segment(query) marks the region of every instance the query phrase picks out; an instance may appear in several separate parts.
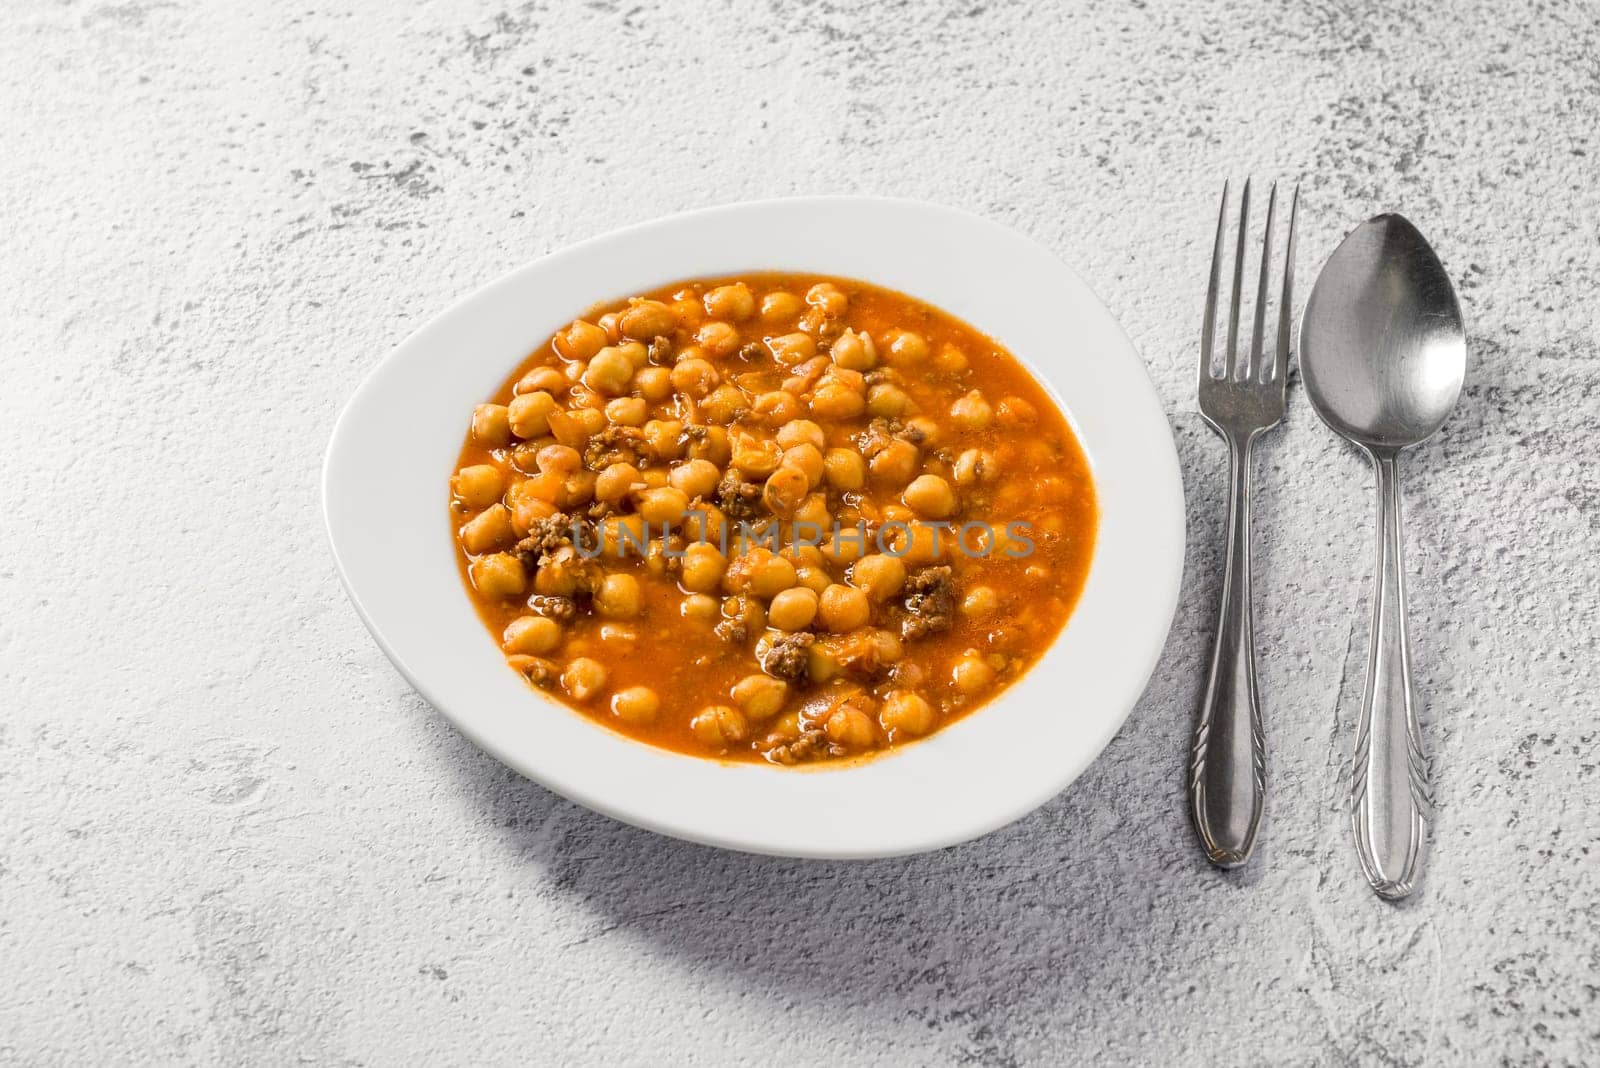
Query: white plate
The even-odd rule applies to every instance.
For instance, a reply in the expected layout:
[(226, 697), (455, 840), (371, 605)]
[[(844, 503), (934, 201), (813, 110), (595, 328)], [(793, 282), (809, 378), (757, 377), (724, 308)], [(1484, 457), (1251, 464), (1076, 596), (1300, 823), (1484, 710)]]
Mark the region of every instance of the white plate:
[[(679, 215), (593, 239), (529, 264), (456, 303), (402, 342), (365, 380), (338, 420), (324, 465), (324, 510), (334, 553), (351, 599), (386, 654), (422, 694), (480, 746), (526, 776), (590, 808), (654, 831), (727, 848), (804, 857), (859, 858), (918, 852), (970, 839), (1025, 815), (1073, 781), (1122, 725), (1157, 662), (1176, 605), (1184, 552), (1183, 496), (1175, 450), (1161, 405), (1128, 338), (1083, 282), (1044, 248), (991, 222), (947, 208), (903, 201), (862, 198), (814, 198), (742, 204)], [(1041, 379), (1065, 410), (1090, 462), (1102, 517), (1085, 590), (1062, 635), (1030, 672), (992, 704), (905, 750), (851, 766), (800, 770), (693, 758), (635, 743), (531, 689), (508, 668), (459, 580), (447, 510), (447, 485), (473, 406), (484, 400), (541, 340), (589, 306), (677, 280), (758, 270), (810, 271), (860, 279), (908, 293), (952, 313), (1000, 341)]]

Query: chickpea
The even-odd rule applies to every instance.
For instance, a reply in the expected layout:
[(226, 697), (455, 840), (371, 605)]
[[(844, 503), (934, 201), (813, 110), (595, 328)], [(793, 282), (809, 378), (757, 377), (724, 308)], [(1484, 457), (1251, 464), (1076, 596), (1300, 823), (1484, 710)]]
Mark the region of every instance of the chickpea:
[(768, 510), (779, 517), (788, 517), (793, 513), (810, 489), (810, 478), (796, 467), (780, 466), (767, 480), (763, 488), (762, 499)]
[(720, 612), (719, 601), (705, 593), (694, 593), (684, 598), (680, 605), (680, 613), (684, 619), (697, 622), (708, 623), (717, 618)]
[(744, 740), (748, 735), (749, 725), (744, 715), (738, 709), (728, 706), (717, 705), (707, 707), (693, 717), (690, 722), (691, 731), (702, 744), (711, 749), (725, 749)]
[(513, 386), (513, 394), (517, 396), (542, 390), (554, 395), (565, 391), (570, 383), (563, 372), (552, 367), (537, 367), (528, 372)]
[(688, 497), (683, 490), (670, 486), (643, 491), (638, 497), (637, 513), (650, 523), (663, 523), (675, 526), (680, 524), (688, 504)]
[(461, 542), (468, 553), (478, 554), (507, 547), (515, 540), (510, 511), (502, 504), (497, 502), (460, 527)]
[(928, 523), (912, 523), (906, 532), (892, 531), (887, 539), (896, 553), (908, 564), (929, 564), (951, 553), (958, 536), (947, 530), (941, 530)]
[(830, 317), (838, 317), (844, 313), (848, 305), (848, 297), (834, 283), (822, 282), (810, 287), (805, 296), (806, 303), (820, 310)]
[(768, 611), (768, 622), (772, 627), (790, 632), (802, 630), (809, 626), (817, 614), (819, 603), (818, 592), (803, 585), (798, 585), (782, 591), (773, 598)]
[(920, 460), (920, 453), (917, 447), (906, 441), (895, 439), (875, 454), (868, 464), (874, 479), (890, 485), (904, 485), (911, 479)]
[(909, 331), (897, 330), (890, 332), (887, 350), (891, 363), (900, 366), (912, 365), (920, 362), (927, 357), (929, 350), (928, 342), (920, 335)]
[(806, 496), (793, 514), (792, 519), (798, 523), (809, 524), (817, 529), (819, 533), (829, 527), (832, 521), (826, 493), (819, 491), (814, 491)]
[(661, 302), (652, 300), (641, 300), (632, 304), (621, 313), (618, 322), (622, 335), (628, 338), (643, 341), (649, 341), (659, 336), (670, 334), (677, 325), (677, 315), (671, 307)]
[(625, 573), (612, 573), (605, 576), (593, 595), (594, 606), (599, 615), (613, 619), (628, 619), (640, 614), (642, 603), (642, 595), (639, 582), (633, 575)]
[(781, 554), (795, 564), (797, 568), (804, 566), (821, 567), (825, 566), (826, 559), (817, 545), (796, 543), (782, 550)]
[(473, 510), (480, 510), (499, 500), (504, 489), (504, 477), (498, 468), (490, 464), (480, 464), (461, 468), (452, 479), (454, 495), (466, 508)]
[(796, 569), (791, 562), (763, 547), (758, 546), (747, 551), (728, 569), (728, 580), (735, 591), (746, 591), (758, 597), (770, 599), (779, 593), (794, 586), (796, 581)]
[(861, 532), (858, 527), (843, 525), (838, 537), (830, 537), (821, 547), (827, 560), (836, 565), (848, 565), (865, 554), (867, 545), (871, 544), (871, 537)]
[(704, 311), (700, 300), (694, 290), (682, 290), (673, 295), (670, 306), (677, 317), (679, 328), (689, 331), (696, 330), (704, 317)]
[(905, 420), (905, 427), (907, 431), (911, 431), (920, 436), (919, 446), (926, 449), (932, 449), (941, 443), (943, 435), (941, 427), (931, 419), (921, 416), (916, 416)]
[(614, 463), (609, 465), (597, 475), (593, 493), (597, 500), (613, 503), (622, 499), (640, 482), (641, 474), (634, 465), (625, 463)]
[(800, 471), (806, 476), (808, 489), (819, 484), (822, 480), (825, 472), (824, 457), (817, 447), (808, 443), (784, 449), (780, 469), (787, 467)]
[(618, 347), (607, 347), (600, 350), (590, 361), (582, 376), (583, 384), (598, 393), (615, 396), (627, 391), (635, 370), (632, 359)]
[(883, 603), (898, 593), (906, 580), (906, 568), (901, 559), (889, 554), (876, 553), (863, 557), (854, 563), (850, 570), (850, 578), (853, 585), (864, 591), (873, 602)]
[(852, 749), (864, 749), (872, 747), (878, 738), (875, 726), (863, 705), (870, 706), (870, 702), (864, 699), (860, 701), (843, 701), (829, 715), (824, 724), (825, 733), (831, 742)]
[(728, 520), (716, 505), (701, 499), (686, 514), (682, 528), (683, 543), (708, 542), (720, 544), (724, 531), (728, 526)]
[(869, 334), (846, 330), (832, 343), (829, 353), (831, 359), (839, 367), (857, 371), (868, 371), (877, 365), (876, 347)]
[(949, 375), (955, 375), (966, 371), (970, 365), (967, 357), (959, 348), (952, 344), (946, 343), (941, 345), (935, 357), (935, 367), (938, 372)]
[(648, 416), (648, 404), (644, 399), (637, 397), (621, 397), (609, 401), (604, 409), (607, 420), (615, 426), (642, 427)]
[(866, 402), (862, 393), (834, 380), (824, 380), (813, 392), (810, 407), (812, 414), (822, 419), (847, 419), (856, 417), (864, 411)]
[(537, 655), (550, 652), (558, 646), (562, 638), (561, 625), (552, 619), (535, 615), (528, 615), (512, 620), (503, 631), (503, 647), (507, 653)]
[(802, 332), (794, 332), (768, 339), (767, 345), (775, 361), (781, 365), (791, 367), (810, 359), (816, 355), (816, 344), (811, 336)]
[(760, 307), (761, 317), (767, 321), (791, 321), (799, 315), (803, 305), (799, 297), (794, 294), (783, 291), (776, 291), (765, 295), (762, 299)]
[(715, 423), (730, 423), (750, 409), (750, 401), (746, 394), (737, 386), (726, 383), (713, 390), (700, 402), (699, 411), (703, 417)]
[(742, 435), (733, 440), (730, 460), (733, 466), (746, 476), (753, 478), (764, 478), (776, 471), (781, 461), (782, 451), (774, 441)]
[(1037, 411), (1031, 403), (1021, 397), (1011, 396), (1002, 399), (995, 408), (997, 419), (1002, 426), (1013, 428), (1032, 426), (1037, 420)]
[(797, 569), (797, 585), (807, 588), (820, 595), (820, 593), (833, 583), (827, 572), (821, 566), (802, 566)]
[(969, 430), (980, 430), (988, 428), (993, 420), (993, 410), (980, 391), (974, 389), (953, 403), (949, 413), (959, 427)]
[(703, 299), (703, 305), (707, 315), (717, 319), (739, 322), (749, 318), (755, 313), (756, 307), (754, 296), (748, 286), (742, 282), (715, 287), (706, 293)]
[(583, 320), (575, 320), (554, 337), (554, 348), (559, 355), (568, 361), (581, 361), (588, 360), (605, 345), (608, 339), (605, 331), (593, 324)]
[(474, 410), (471, 425), (471, 439), (473, 443), (485, 448), (500, 448), (510, 444), (511, 434), (509, 420), (509, 411), (505, 406), (496, 404), (479, 404)]
[(995, 678), (995, 670), (974, 651), (970, 651), (952, 666), (952, 683), (957, 691), (967, 696), (975, 696), (991, 688)]
[(514, 532), (519, 536), (525, 536), (534, 523), (555, 514), (558, 510), (553, 503), (529, 493), (517, 500), (512, 507), (511, 521)]
[(553, 444), (540, 449), (535, 459), (540, 473), (557, 478), (564, 478), (583, 468), (583, 459), (575, 449), (565, 445)]
[(776, 440), (780, 447), (788, 450), (807, 443), (819, 450), (826, 447), (826, 436), (821, 427), (813, 421), (796, 418), (785, 423), (776, 433)]
[(831, 584), (820, 595), (818, 616), (823, 627), (833, 633), (845, 633), (865, 625), (870, 618), (871, 608), (867, 594), (862, 590), (839, 584)]
[(970, 589), (963, 598), (960, 606), (963, 614), (978, 617), (992, 615), (999, 607), (999, 596), (993, 588), (979, 585)]
[(496, 553), (475, 558), (469, 566), (469, 573), (475, 589), (488, 599), (504, 599), (521, 595), (526, 589), (526, 576), (520, 561), (516, 556), (506, 553)]
[(643, 516), (637, 515), (607, 517), (599, 524), (598, 535), (602, 555), (610, 559), (620, 559), (630, 556), (638, 556), (646, 553), (649, 542), (647, 522)]
[(686, 453), (691, 458), (705, 459), (720, 466), (726, 464), (731, 456), (731, 446), (728, 432), (722, 425), (701, 426), (698, 434), (691, 437), (687, 444)]
[[(887, 664), (896, 664), (903, 655), (903, 645), (899, 636), (892, 631), (883, 629), (870, 632), (870, 640), (876, 651), (880, 662)], [(906, 665), (913, 669), (916, 665)]]
[(726, 598), (722, 605), (722, 615), (728, 620), (740, 620), (749, 630), (760, 630), (766, 627), (766, 614), (760, 602), (752, 598), (740, 595)]
[(662, 401), (671, 394), (672, 386), (669, 369), (665, 367), (649, 366), (637, 370), (634, 376), (634, 386), (645, 401), (653, 403)]
[(647, 725), (655, 721), (660, 707), (660, 699), (656, 692), (649, 687), (640, 685), (626, 688), (613, 695), (611, 702), (611, 710), (616, 717), (626, 723), (637, 726)]
[(524, 480), (519, 486), (519, 493), (529, 497), (536, 497), (556, 505), (564, 505), (566, 501), (566, 480), (562, 477), (540, 473)]
[(715, 358), (725, 358), (737, 351), (740, 346), (740, 336), (738, 330), (728, 323), (713, 320), (702, 323), (694, 338), (709, 356)]
[(928, 733), (935, 724), (935, 711), (927, 700), (918, 694), (903, 690), (893, 690), (886, 696), (878, 719), (892, 741), (898, 741), (905, 736), (916, 737)]
[(681, 454), (683, 425), (680, 421), (654, 419), (646, 422), (642, 429), (646, 447), (654, 459), (664, 461), (675, 459)]
[(670, 484), (689, 498), (709, 496), (715, 489), (720, 479), (720, 472), (716, 465), (705, 459), (691, 459), (673, 468), (669, 476)]
[(508, 407), (508, 420), (511, 431), (518, 437), (524, 439), (537, 438), (549, 432), (549, 415), (560, 407), (550, 392), (536, 391), (515, 397)]
[(824, 476), (829, 485), (843, 492), (853, 492), (861, 489), (865, 482), (866, 463), (860, 453), (851, 448), (833, 448), (824, 455)]
[(684, 588), (693, 593), (706, 593), (718, 587), (727, 568), (727, 561), (717, 546), (706, 543), (696, 543), (687, 547), (681, 560), (680, 581)]
[(674, 389), (681, 393), (698, 399), (707, 396), (721, 381), (721, 375), (709, 361), (698, 358), (681, 359), (670, 371), (670, 381)]
[(605, 416), (602, 410), (595, 408), (578, 408), (573, 410), (552, 412), (549, 417), (550, 433), (561, 443), (575, 448), (585, 444), (589, 438), (600, 431), (605, 426)]
[(957, 459), (953, 472), (957, 485), (966, 488), (991, 481), (995, 474), (995, 463), (993, 455), (985, 450), (973, 448), (963, 451)]
[(751, 406), (751, 415), (765, 426), (782, 426), (795, 419), (802, 410), (799, 400), (792, 394), (782, 390), (773, 390), (758, 395)]
[(586, 657), (578, 657), (569, 662), (561, 676), (562, 685), (572, 699), (579, 702), (586, 701), (600, 691), (606, 685), (607, 673), (603, 665), (594, 659)]
[(947, 518), (956, 511), (956, 501), (950, 485), (938, 475), (925, 474), (918, 477), (907, 486), (902, 498), (905, 504), (923, 517), (937, 519)]
[(730, 695), (749, 720), (757, 723), (770, 719), (781, 710), (788, 693), (788, 687), (783, 681), (760, 674), (752, 674), (743, 678), (731, 688)]
[(884, 417), (895, 418), (904, 414), (914, 406), (910, 398), (900, 387), (887, 383), (880, 383), (869, 388), (867, 395), (867, 410), (870, 415)]
[(525, 654), (507, 654), (506, 663), (536, 685), (547, 688), (559, 674), (559, 667), (551, 661), (541, 657)]

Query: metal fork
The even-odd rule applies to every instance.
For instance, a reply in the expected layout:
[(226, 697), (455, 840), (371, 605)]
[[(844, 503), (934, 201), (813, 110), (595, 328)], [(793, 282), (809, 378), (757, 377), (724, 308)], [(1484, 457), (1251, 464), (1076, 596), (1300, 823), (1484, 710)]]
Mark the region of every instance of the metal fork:
[(1263, 361), (1263, 338), (1272, 254), (1277, 188), (1274, 182), (1269, 199), (1249, 352), (1240, 353), (1237, 345), (1249, 215), (1250, 183), (1247, 178), (1242, 194), (1227, 332), (1227, 346), (1220, 361), (1213, 361), (1217, 305), (1228, 219), (1228, 185), (1224, 185), (1203, 322), (1198, 391), (1200, 413), (1228, 445), (1230, 472), (1226, 559), (1219, 617), (1206, 691), (1194, 735), (1188, 771), (1188, 796), (1192, 821), (1210, 862), (1228, 869), (1246, 861), (1254, 848), (1265, 795), (1265, 747), (1255, 674), (1251, 601), (1251, 456), (1254, 439), (1283, 420), (1286, 400), (1298, 186), (1291, 204), (1275, 350), (1269, 364)]

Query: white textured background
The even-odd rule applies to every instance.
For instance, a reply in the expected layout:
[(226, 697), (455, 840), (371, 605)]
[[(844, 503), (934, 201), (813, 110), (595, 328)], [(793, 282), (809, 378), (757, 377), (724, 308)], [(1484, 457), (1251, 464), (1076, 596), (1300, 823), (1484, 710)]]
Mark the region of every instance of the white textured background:
[[(7, 2), (0, 16), (0, 443), (5, 515), (0, 528), (0, 1062), (715, 1063), (1594, 1063), (1600, 1059), (1600, 857), (1596, 636), (1600, 399), (1600, 35), (1595, 8), (1576, 3), (1120, 3), (531, 3)], [(1192, 505), (1186, 595), (1155, 680), (1120, 736), (1082, 780), (1031, 818), (970, 845), (911, 860), (854, 865), (761, 860), (658, 839), (568, 805), (483, 757), (412, 693), (367, 636), (337, 585), (317, 509), (320, 456), (339, 405), (387, 349), (444, 304), (540, 253), (621, 225), (716, 202), (815, 191), (907, 195), (969, 208), (1030, 233), (1077, 266), (1131, 331), (1171, 412)], [(1179, 776), (1215, 594), (1223, 454), (1196, 414), (1191, 371), (1216, 193), (1224, 175), (1304, 176), (1303, 277), (1368, 213), (1400, 209), (1422, 225), (1456, 279), (1472, 335), (1470, 380), (1457, 418), (1411, 462), (1408, 504), (1415, 651), (1438, 769), (1439, 818), (1426, 890), (1397, 908), (1366, 892), (1345, 834), (1340, 784), (1364, 662), (1370, 475), (1314, 418), (1296, 387), (1287, 424), (1261, 449), (1257, 630), (1272, 759), (1270, 815), (1257, 861), (1231, 876), (1204, 867), (1181, 814)]]

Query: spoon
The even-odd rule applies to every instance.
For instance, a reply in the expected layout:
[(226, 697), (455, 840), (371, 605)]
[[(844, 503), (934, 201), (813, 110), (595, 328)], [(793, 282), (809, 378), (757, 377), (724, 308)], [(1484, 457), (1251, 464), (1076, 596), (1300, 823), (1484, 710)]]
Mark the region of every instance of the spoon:
[(1426, 823), (1431, 814), (1429, 773), (1412, 691), (1402, 559), (1399, 454), (1433, 435), (1457, 404), (1466, 366), (1465, 334), (1457, 297), (1438, 257), (1415, 227), (1400, 215), (1385, 213), (1360, 224), (1334, 251), (1314, 284), (1301, 322), (1300, 367), (1309, 400), (1326, 425), (1370, 454), (1376, 473), (1378, 512), (1376, 575), (1365, 691), (1358, 727), (1349, 802), (1358, 857), (1367, 879), (1380, 897), (1397, 900), (1411, 893), (1420, 874)]

